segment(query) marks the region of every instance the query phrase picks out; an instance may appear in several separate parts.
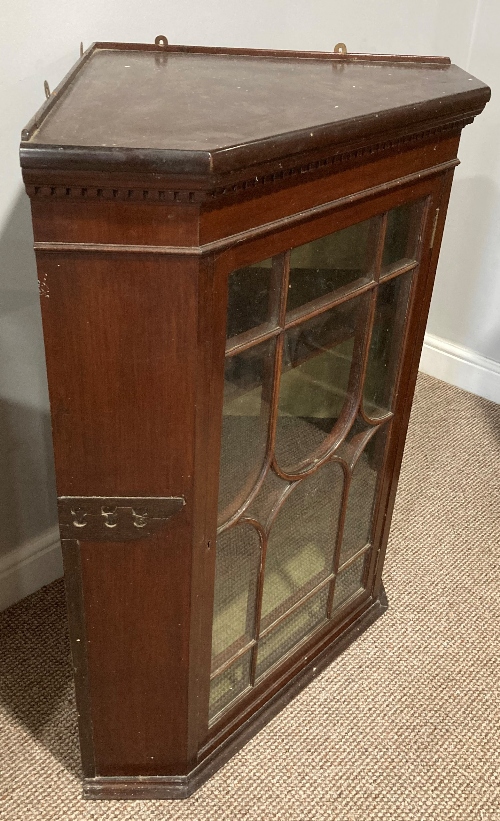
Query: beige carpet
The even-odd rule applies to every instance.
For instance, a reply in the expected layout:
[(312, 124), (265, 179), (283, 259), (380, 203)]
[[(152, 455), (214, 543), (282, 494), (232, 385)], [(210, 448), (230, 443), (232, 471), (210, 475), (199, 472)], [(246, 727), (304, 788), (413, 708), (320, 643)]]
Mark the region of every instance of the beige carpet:
[(185, 802), (84, 802), (80, 797), (74, 709), (61, 582), (56, 582), (0, 615), (1, 688), (0, 693), (0, 819), (13, 819), (139, 819), (287, 821), (357, 820), (486, 821), (500, 820), (500, 661), (500, 407), (421, 375), (410, 429), (384, 579), (390, 610), (198, 792)]

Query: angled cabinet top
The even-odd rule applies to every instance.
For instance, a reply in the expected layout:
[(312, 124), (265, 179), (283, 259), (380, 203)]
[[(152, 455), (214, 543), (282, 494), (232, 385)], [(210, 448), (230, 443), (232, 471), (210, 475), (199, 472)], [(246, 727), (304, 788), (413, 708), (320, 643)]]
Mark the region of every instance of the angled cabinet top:
[(483, 109), (490, 96), (490, 88), (444, 58), (429, 58), (296, 52), (275, 52), (178, 46), (93, 43), (22, 133), (21, 158), (22, 167), (60, 170), (129, 171), (171, 175), (212, 177), (222, 174), (236, 174), (262, 162), (277, 172), (283, 159), (320, 151), (340, 151), (350, 144), (371, 145), (385, 139), (396, 139), (448, 124), (464, 125)]

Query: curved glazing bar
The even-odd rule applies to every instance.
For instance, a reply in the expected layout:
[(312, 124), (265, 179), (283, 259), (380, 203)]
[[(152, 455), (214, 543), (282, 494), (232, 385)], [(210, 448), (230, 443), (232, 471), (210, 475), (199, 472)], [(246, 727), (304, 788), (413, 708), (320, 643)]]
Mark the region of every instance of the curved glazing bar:
[(337, 532), (344, 480), (343, 468), (335, 462), (329, 462), (311, 476), (292, 485), (270, 525), (266, 555), (260, 619), (261, 630), (265, 629), (332, 572), (334, 547)]
[(275, 438), (275, 460), (282, 477), (305, 473), (309, 464), (313, 465), (348, 431), (357, 403), (357, 386), (360, 382), (363, 365), (367, 322), (370, 309), (371, 297), (369, 293), (351, 299), (301, 324), (285, 331)]
[(362, 449), (356, 456), (351, 469), (339, 557), (339, 566), (343, 564), (371, 541), (374, 507), (376, 502), (379, 479), (383, 467), (388, 425), (384, 424), (376, 428), (368, 429), (368, 437)]
[(271, 339), (226, 359), (224, 378), (224, 396), (221, 445), (219, 491), (219, 525), (230, 519), (249, 495), (260, 476), (265, 463), (269, 424), (275, 348), (275, 340)]

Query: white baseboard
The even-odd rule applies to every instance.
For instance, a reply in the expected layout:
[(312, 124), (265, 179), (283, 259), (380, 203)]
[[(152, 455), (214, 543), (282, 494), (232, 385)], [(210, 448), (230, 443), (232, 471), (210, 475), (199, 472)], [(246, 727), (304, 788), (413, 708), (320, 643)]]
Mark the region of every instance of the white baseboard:
[(454, 385), (467, 391), (500, 404), (500, 363), (482, 356), (467, 348), (451, 343), (444, 339), (430, 334), (426, 334), (419, 368), (423, 372), (450, 384)]
[(4, 556), (0, 557), (0, 612), (63, 575), (62, 557), (59, 538), (59, 531), (56, 525), (39, 536), (26, 542), (16, 549)]

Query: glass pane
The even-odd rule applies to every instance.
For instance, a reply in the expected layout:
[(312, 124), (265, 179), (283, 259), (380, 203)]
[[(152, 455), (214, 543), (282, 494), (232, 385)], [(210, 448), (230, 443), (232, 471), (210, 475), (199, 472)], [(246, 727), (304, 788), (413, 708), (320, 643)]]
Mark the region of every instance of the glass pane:
[(249, 652), (238, 659), (228, 668), (218, 676), (212, 679), (210, 687), (209, 714), (210, 721), (248, 688), (250, 683), (250, 669), (251, 653)]
[(420, 230), (423, 207), (423, 201), (418, 201), (411, 203), (406, 203), (388, 212), (387, 228), (384, 247), (382, 267), (384, 273), (404, 264), (411, 260), (416, 259), (416, 253)]
[(363, 581), (364, 571), (367, 553), (366, 553), (338, 575), (335, 581), (335, 585), (333, 603), (333, 612), (340, 607), (352, 596), (364, 588)]
[(287, 311), (293, 310), (311, 301), (324, 296), (340, 288), (353, 283), (360, 279), (371, 279), (376, 250), (376, 244), (380, 223), (378, 217), (352, 226), (293, 249), (290, 256), (290, 272), (287, 302)]
[[(360, 368), (361, 344), (364, 332), (369, 295), (364, 295), (350, 300), (286, 331), (285, 335), (276, 437), (276, 457), (281, 469), (292, 472), (295, 465), (311, 455), (325, 440), (331, 432), (341, 413), (347, 398), (351, 368)], [(355, 343), (355, 333), (359, 337)]]
[(371, 541), (372, 519), (377, 487), (377, 480), (383, 465), (387, 425), (383, 427), (373, 435), (358, 458), (353, 470), (349, 492), (345, 519), (340, 558), (340, 566)]
[(333, 571), (333, 557), (337, 533), (343, 486), (343, 471), (338, 463), (327, 463), (313, 474), (297, 483), (286, 498), (270, 530), (266, 558), (261, 617), (261, 629), (264, 629), (284, 613)]
[(227, 339), (270, 321), (276, 321), (276, 313), (277, 309), (276, 282), (272, 274), (272, 259), (268, 259), (236, 270), (229, 275), (228, 290)]
[(274, 664), (315, 629), (326, 621), (326, 609), (329, 585), (327, 585), (295, 611), (286, 619), (258, 642), (257, 677), (261, 676)]
[(364, 386), (364, 408), (367, 415), (372, 418), (380, 417), (387, 413), (392, 407), (402, 346), (413, 274), (409, 272), (379, 285), (378, 290), (374, 323)]
[(212, 670), (217, 669), (228, 659), (234, 655), (253, 638), (257, 581), (260, 567), (260, 543), (257, 531), (251, 525), (243, 524), (231, 528), (218, 536), (217, 540), (212, 642)]
[(224, 395), (219, 487), (219, 500), (220, 522), (226, 521), (248, 495), (263, 466), (266, 448), (275, 343), (273, 339), (238, 354), (225, 359)]

